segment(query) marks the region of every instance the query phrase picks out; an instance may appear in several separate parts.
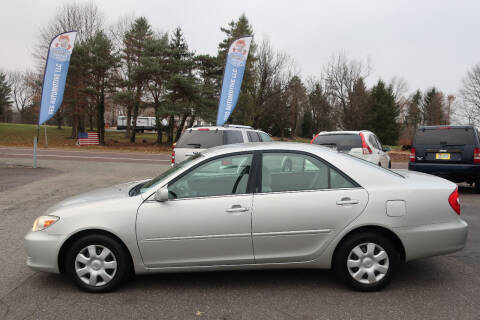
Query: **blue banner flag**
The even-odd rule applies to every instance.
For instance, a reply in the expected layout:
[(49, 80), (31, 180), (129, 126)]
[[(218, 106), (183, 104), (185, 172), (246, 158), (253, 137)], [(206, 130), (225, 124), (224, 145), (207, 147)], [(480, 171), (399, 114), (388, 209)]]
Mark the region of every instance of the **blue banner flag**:
[(244, 73), (250, 45), (253, 37), (251, 36), (244, 36), (233, 41), (228, 51), (222, 85), (222, 89), (218, 107), (217, 120), (217, 126), (221, 126), (226, 122), (233, 111), (236, 105), (240, 91), (241, 86)]
[(55, 36), (50, 43), (44, 75), (39, 120), (38, 124), (40, 125), (52, 118), (61, 106), (67, 75), (70, 59), (74, 45), (76, 34), (75, 30)]

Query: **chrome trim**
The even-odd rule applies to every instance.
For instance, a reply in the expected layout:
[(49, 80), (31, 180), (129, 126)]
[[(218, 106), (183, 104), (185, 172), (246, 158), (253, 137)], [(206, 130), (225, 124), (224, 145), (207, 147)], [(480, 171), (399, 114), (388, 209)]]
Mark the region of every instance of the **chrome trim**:
[(331, 229), (319, 229), (315, 230), (307, 230), (289, 231), (269, 232), (257, 233), (253, 233), (253, 236), (271, 236), (290, 235), (313, 234), (316, 234), (329, 233), (333, 230)]
[(211, 239), (232, 238), (250, 237), (252, 235), (249, 233), (244, 233), (240, 234), (228, 234), (216, 235), (194, 236), (185, 236), (175, 237), (155, 238), (143, 239), (142, 242), (159, 241), (166, 241), (171, 240), (175, 241), (180, 240), (192, 240)]

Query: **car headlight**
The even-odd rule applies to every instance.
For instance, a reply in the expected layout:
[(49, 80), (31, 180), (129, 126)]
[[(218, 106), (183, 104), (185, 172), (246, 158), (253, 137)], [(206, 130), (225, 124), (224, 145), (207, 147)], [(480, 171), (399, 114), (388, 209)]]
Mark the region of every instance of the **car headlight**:
[(48, 227), (52, 225), (58, 221), (59, 219), (59, 217), (50, 215), (44, 215), (46, 216), (41, 216), (37, 218), (34, 222), (32, 229), (33, 232), (43, 230)]

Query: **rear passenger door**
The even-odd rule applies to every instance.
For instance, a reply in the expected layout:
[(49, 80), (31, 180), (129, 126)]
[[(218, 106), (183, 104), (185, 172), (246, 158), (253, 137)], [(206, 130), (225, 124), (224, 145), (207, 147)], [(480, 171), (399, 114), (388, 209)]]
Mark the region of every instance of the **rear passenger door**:
[(252, 234), (255, 259), (257, 263), (296, 262), (312, 260), (319, 257), (328, 242), (332, 238), (362, 212), (368, 201), (367, 192), (348, 177), (330, 165), (310, 154), (283, 152), (264, 152), (258, 159), (257, 165), (260, 169), (258, 175), (258, 185), (254, 195), (252, 221)]

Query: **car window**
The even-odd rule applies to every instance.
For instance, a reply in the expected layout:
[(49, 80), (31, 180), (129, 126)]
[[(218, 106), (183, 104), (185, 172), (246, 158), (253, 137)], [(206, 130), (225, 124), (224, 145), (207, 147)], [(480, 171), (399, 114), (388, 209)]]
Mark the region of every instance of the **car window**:
[(252, 160), (252, 154), (242, 154), (244, 155), (228, 156), (212, 160), (194, 169), (176, 181), (172, 184), (168, 186), (169, 194), (169, 199), (176, 199), (197, 197), (216, 196), (236, 194), (245, 194), (247, 191), (247, 186)]
[(289, 191), (312, 190), (335, 188), (351, 188), (356, 187), (348, 179), (325, 163), (309, 155), (292, 153), (264, 153), (262, 159), (262, 173), (261, 192), (278, 192)]
[(375, 136), (370, 135), (368, 139), (370, 144), (374, 147), (374, 148), (379, 149), (379, 147), (374, 137)]
[(475, 144), (475, 140), (474, 133), (472, 128), (461, 128), (443, 127), (445, 128), (425, 129), (418, 129), (415, 135), (413, 145), (456, 145)]
[[(175, 165), (175, 166), (171, 167), (167, 170), (158, 176), (140, 185), (137, 191), (140, 193), (144, 193), (148, 191), (153, 190), (157, 185), (168, 177), (179, 171), (189, 164), (193, 161), (203, 156), (199, 153), (188, 158), (182, 162)], [(136, 192), (131, 195), (135, 195), (138, 193)]]
[(374, 137), (376, 141), (379, 148), (379, 150), (383, 150), (383, 147), (379, 139), (375, 134)]
[(241, 131), (237, 130), (224, 130), (224, 143), (226, 144), (243, 143), (243, 136)]
[(353, 148), (362, 148), (362, 142), (360, 136), (357, 134), (324, 134), (316, 136), (318, 137), (312, 143), (325, 146), (335, 148), (340, 151), (347, 151), (347, 152)]
[(184, 132), (176, 144), (176, 148), (200, 148), (204, 149), (213, 147), (223, 145), (223, 134), (222, 130), (211, 130), (207, 129), (201, 130), (193, 130), (189, 129)]
[(257, 133), (253, 131), (247, 131), (248, 137), (250, 142), (259, 142), (260, 140), (260, 139)]
[(272, 138), (266, 133), (262, 132), (258, 132), (258, 133), (260, 137), (262, 142), (271, 142), (272, 140)]

